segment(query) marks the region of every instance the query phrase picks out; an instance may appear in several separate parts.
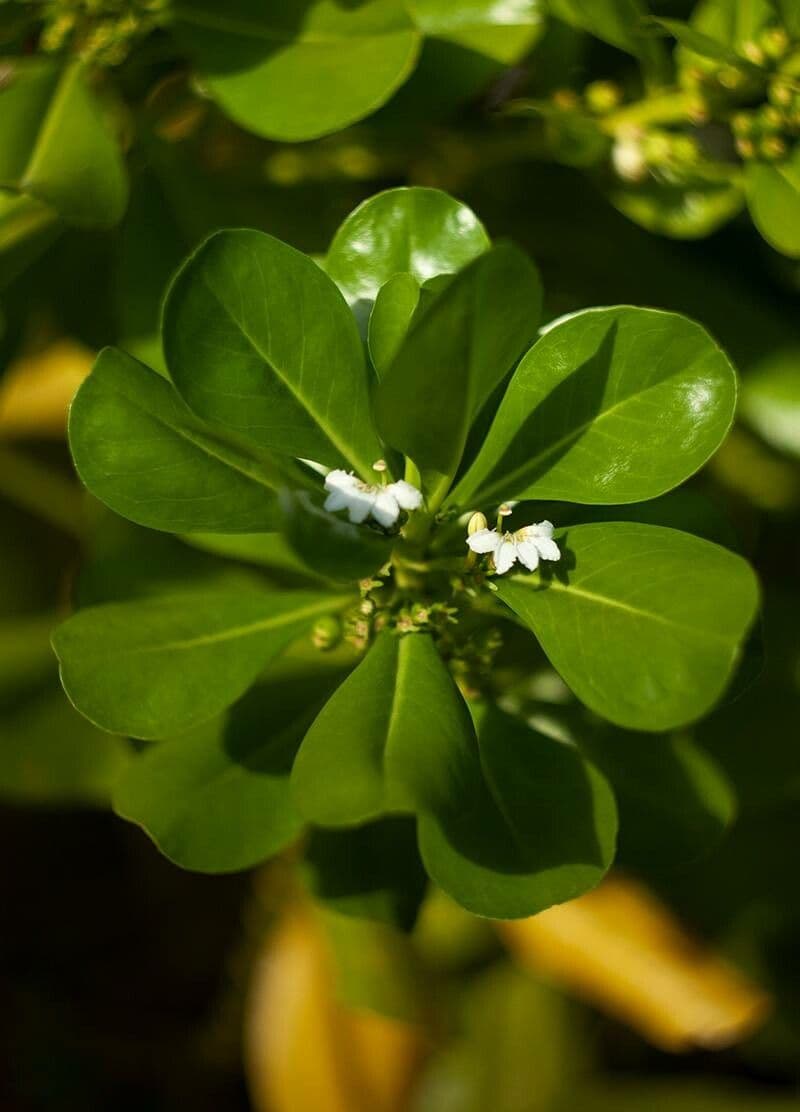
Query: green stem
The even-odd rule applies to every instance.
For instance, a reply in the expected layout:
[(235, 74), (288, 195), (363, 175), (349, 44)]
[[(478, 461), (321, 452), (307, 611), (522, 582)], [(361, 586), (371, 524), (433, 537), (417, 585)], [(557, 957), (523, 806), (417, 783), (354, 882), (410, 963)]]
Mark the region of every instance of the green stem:
[(51, 468), (0, 444), (0, 494), (12, 502), (78, 539), (83, 539), (85, 528), (83, 496), (79, 487)]
[(683, 91), (672, 91), (650, 97), (621, 108), (598, 121), (603, 131), (613, 136), (622, 128), (645, 126), (649, 124), (680, 122), (687, 121), (696, 98), (693, 94)]

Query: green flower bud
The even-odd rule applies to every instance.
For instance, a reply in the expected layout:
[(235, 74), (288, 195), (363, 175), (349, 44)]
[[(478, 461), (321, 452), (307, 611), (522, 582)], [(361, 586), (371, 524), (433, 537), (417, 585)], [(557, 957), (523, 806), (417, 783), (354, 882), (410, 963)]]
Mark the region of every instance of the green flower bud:
[(622, 97), (621, 89), (614, 82), (606, 80), (592, 82), (586, 87), (585, 94), (586, 103), (591, 112), (603, 114), (613, 110), (621, 103)]
[(313, 628), (311, 637), (313, 646), (322, 651), (327, 651), (333, 649), (340, 643), (343, 634), (341, 622), (333, 616), (326, 616), (317, 620)]

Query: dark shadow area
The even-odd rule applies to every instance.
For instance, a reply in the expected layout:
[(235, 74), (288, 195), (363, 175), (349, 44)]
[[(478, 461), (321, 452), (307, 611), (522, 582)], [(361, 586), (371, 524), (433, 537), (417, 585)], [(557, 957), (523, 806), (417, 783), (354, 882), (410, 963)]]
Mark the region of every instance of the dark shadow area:
[(481, 867), (509, 875), (533, 874), (564, 866), (584, 865), (602, 867), (605, 859), (596, 824), (595, 797), (584, 760), (576, 749), (549, 738), (494, 708), (482, 720), (478, 743), (481, 763), (475, 762), (471, 784), (463, 786), (456, 801), (459, 807), (437, 817), (442, 832), (453, 849)]

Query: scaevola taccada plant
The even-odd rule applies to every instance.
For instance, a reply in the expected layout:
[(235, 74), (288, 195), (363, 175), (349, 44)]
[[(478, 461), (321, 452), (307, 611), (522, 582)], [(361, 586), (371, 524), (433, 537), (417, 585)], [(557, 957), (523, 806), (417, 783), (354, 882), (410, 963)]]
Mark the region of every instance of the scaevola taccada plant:
[[(471, 210), (436, 190), (398, 189), (373, 197), (346, 219), (321, 263), (257, 230), (221, 231), (204, 242), (179, 271), (165, 301), (162, 338), (168, 378), (119, 350), (104, 350), (71, 407), (69, 443), (86, 488), (112, 510), (136, 523), (260, 565), (246, 578), (80, 610), (54, 635), (65, 689), (79, 710), (106, 730), (160, 742), (137, 753), (116, 791), (115, 808), (143, 825), (171, 858), (188, 867), (218, 872), (245, 867), (285, 849), (309, 829), (330, 870), (336, 844), (351, 855), (359, 837), (387, 823), (415, 829), (419, 856), (429, 876), (464, 906), (484, 916), (522, 916), (577, 895), (598, 882), (613, 858), (618, 814), (611, 784), (580, 746), (509, 711), (503, 677), (551, 663), (590, 720), (634, 731), (669, 732), (700, 718), (724, 694), (758, 604), (755, 577), (739, 555), (676, 528), (639, 521), (629, 506), (669, 492), (701, 467), (725, 437), (735, 409), (736, 377), (726, 356), (698, 324), (672, 313), (622, 306), (581, 311), (541, 328), (541, 283), (533, 263), (511, 243), (492, 244)], [(617, 518), (597, 506), (628, 506)]]

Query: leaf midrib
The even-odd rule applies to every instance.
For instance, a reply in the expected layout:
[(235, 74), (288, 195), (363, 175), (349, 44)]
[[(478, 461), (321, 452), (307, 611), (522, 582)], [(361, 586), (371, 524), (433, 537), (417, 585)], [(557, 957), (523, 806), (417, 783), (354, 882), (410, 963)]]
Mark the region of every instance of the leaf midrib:
[(163, 653), (175, 650), (186, 650), (209, 645), (218, 644), (274, 629), (280, 629), (297, 621), (343, 606), (352, 599), (352, 595), (332, 596), (326, 600), (274, 616), (270, 616), (248, 624), (229, 628), (218, 632), (154, 645), (127, 647), (118, 655), (121, 657)]
[[(575, 585), (565, 585), (554, 579), (545, 587), (538, 588), (538, 590), (556, 590), (573, 596), (577, 596), (597, 604), (629, 613), (641, 619), (645, 619), (695, 636), (721, 642), (727, 646), (731, 645), (731, 638), (707, 629), (690, 626), (652, 611), (641, 609), (619, 600), (592, 592)], [(515, 576), (511, 581), (521, 586), (528, 586), (527, 582)], [(502, 598), (502, 587), (500, 593)]]
[(203, 279), (205, 286), (230, 320), (241, 332), (254, 352), (281, 381), (304, 412), (310, 416), (317, 427), (341, 456), (358, 470), (369, 474), (369, 464), (353, 455), (349, 446), (342, 443), (336, 434), (320, 416), (313, 405), (301, 394), (284, 369), (262, 350), (258, 341), (249, 333), (243, 321), (239, 320), (209, 281), (205, 273)]

